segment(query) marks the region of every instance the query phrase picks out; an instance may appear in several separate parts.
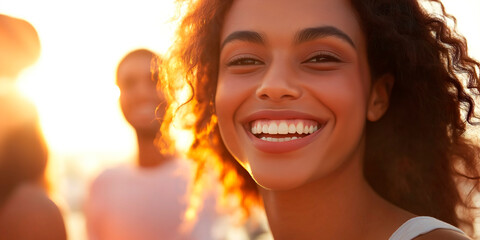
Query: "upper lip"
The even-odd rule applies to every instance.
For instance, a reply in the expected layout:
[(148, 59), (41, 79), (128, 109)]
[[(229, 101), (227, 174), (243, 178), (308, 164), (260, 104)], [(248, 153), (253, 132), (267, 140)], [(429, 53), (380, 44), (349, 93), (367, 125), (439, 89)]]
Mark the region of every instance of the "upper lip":
[(322, 124), (327, 121), (326, 120), (322, 118), (308, 113), (300, 112), (292, 110), (261, 110), (253, 113), (244, 118), (241, 122), (242, 122), (247, 125), (251, 122), (255, 120), (264, 119), (276, 120), (291, 119), (307, 119), (316, 121), (321, 124)]

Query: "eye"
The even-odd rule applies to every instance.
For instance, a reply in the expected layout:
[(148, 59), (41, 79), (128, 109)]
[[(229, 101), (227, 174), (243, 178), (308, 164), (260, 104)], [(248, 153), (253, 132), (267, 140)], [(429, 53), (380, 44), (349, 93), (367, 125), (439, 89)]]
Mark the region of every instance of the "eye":
[(338, 63), (343, 62), (337, 57), (332, 55), (332, 54), (320, 53), (322, 54), (317, 54), (314, 56), (301, 63)]
[(260, 65), (264, 64), (263, 62), (254, 58), (248, 57), (239, 57), (233, 59), (227, 63), (227, 66), (247, 66), (256, 65)]
[(343, 63), (345, 63), (345, 61), (338, 55), (334, 53), (326, 51), (316, 51), (318, 52), (313, 52), (305, 57), (303, 62), (301, 62), (302, 65), (308, 69), (312, 69), (311, 70), (324, 72), (325, 71), (330, 71), (335, 70), (340, 68)]

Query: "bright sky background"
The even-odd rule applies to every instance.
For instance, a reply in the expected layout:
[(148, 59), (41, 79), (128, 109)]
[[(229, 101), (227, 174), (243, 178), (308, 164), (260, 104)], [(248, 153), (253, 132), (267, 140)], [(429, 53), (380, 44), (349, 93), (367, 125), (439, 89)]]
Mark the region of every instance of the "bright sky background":
[(173, 28), (166, 24), (173, 12), (172, 0), (101, 1), (91, 0), (78, 1), (66, 0), (0, 0), (0, 13), (26, 19), (34, 25), (39, 34), (42, 47), (42, 54), (37, 64), (23, 74), (20, 80), (20, 86), (23, 92), (34, 101), (39, 111), (43, 130), (50, 147), (52, 156), (63, 160), (78, 161), (75, 165), (81, 169), (92, 170), (106, 162), (115, 162), (124, 160), (133, 154), (135, 145), (132, 130), (126, 125), (118, 106), (118, 90), (114, 84), (115, 71), (118, 61), (128, 52), (136, 48), (144, 47), (162, 53), (168, 47)]
[(136, 149), (136, 144), (133, 131), (123, 118), (118, 103), (119, 92), (115, 84), (115, 72), (118, 62), (126, 53), (137, 48), (147, 48), (162, 54), (168, 48), (174, 29), (169, 22), (174, 12), (173, 0), (141, 0), (129, 1), (125, 0), (111, 1), (85, 0), (0, 0), (0, 13), (27, 20), (35, 27), (39, 35), (42, 47), (42, 53), (36, 65), (23, 73), (19, 80), (21, 91), (34, 102), (39, 112), (42, 128), (50, 149), (50, 159), (51, 175), (55, 189), (68, 214), (66, 217), (67, 225), (72, 240), (84, 238), (82, 218), (69, 214), (80, 211), (88, 182), (106, 167), (133, 159)]
[[(38, 109), (43, 130), (50, 148), (54, 176), (60, 192), (67, 203), (72, 210), (79, 210), (84, 193), (86, 182), (106, 166), (131, 159), (135, 152), (135, 141), (133, 132), (123, 119), (118, 104), (118, 90), (114, 83), (116, 65), (122, 56), (134, 49), (142, 47), (162, 53), (167, 49), (173, 32), (173, 27), (167, 23), (174, 12), (172, 0), (101, 1), (97, 0), (0, 0), (0, 13), (24, 19), (32, 23), (38, 31), (41, 40), (42, 54), (37, 64), (22, 75), (20, 81), (21, 90), (34, 102)], [(460, 31), (467, 37), (472, 55), (480, 60), (480, 0), (446, 0), (444, 2), (448, 11), (457, 17)]]

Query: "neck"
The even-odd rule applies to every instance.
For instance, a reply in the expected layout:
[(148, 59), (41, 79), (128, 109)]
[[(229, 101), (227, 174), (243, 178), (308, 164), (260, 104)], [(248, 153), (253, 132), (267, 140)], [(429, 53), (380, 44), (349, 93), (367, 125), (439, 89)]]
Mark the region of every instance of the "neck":
[(263, 198), (270, 227), (276, 240), (291, 239), (387, 239), (406, 218), (391, 217), (392, 215), (399, 216), (397, 208), (383, 200), (373, 191), (364, 178), (361, 169), (361, 159), (354, 159), (337, 171), (318, 180), (309, 183), (295, 189), (284, 191), (276, 191), (260, 188), (260, 192)]
[(155, 139), (155, 135), (147, 134), (141, 134), (137, 132), (138, 154), (137, 164), (141, 167), (145, 167), (145, 168), (158, 166), (170, 160), (170, 157), (166, 156), (162, 154), (154, 143)]

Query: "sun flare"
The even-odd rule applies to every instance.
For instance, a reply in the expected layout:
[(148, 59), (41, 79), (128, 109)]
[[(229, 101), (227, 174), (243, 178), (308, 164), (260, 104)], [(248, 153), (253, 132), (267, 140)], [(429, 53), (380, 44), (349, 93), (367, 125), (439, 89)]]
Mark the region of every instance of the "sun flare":
[(90, 0), (66, 3), (59, 0), (44, 1), (2, 1), (2, 13), (16, 17), (23, 18), (32, 23), (39, 34), (42, 47), (42, 52), (38, 62), (19, 77), (19, 89), (36, 104), (40, 116), (42, 129), (53, 154), (74, 154), (97, 153), (108, 156), (97, 164), (83, 162), (80, 166), (90, 168), (100, 168), (103, 162), (113, 162), (123, 160), (133, 154), (135, 144), (131, 129), (126, 125), (118, 105), (119, 92), (114, 83), (116, 66), (123, 55), (136, 48), (147, 48), (163, 54), (170, 44), (174, 29), (169, 21), (175, 11), (173, 1), (154, 1), (144, 0), (133, 3), (117, 2), (111, 7), (111, 3)]

